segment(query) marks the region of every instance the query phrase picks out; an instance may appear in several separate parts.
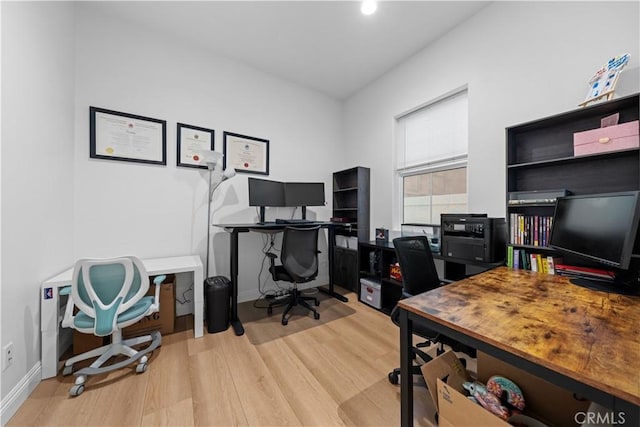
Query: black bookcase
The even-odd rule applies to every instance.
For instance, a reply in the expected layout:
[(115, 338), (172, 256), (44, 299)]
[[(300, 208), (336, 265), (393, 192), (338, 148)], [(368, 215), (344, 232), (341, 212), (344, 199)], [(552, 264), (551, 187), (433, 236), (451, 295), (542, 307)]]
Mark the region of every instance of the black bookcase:
[[(553, 216), (555, 204), (552, 199), (546, 200), (549, 195), (560, 194), (565, 190), (572, 195), (592, 194), (634, 190), (640, 189), (640, 157), (639, 148), (575, 157), (573, 150), (573, 133), (600, 128), (602, 118), (619, 112), (619, 124), (639, 119), (639, 95), (635, 94), (583, 108), (507, 128), (506, 133), (506, 194), (508, 230), (512, 229), (514, 218), (518, 215), (528, 218), (543, 218)], [(553, 254), (543, 238), (537, 241), (520, 244), (509, 241), (509, 245), (532, 252)], [(529, 192), (530, 202), (515, 203), (512, 199)], [(542, 194), (538, 200), (536, 193)]]
[[(347, 226), (336, 229), (336, 234), (348, 237), (355, 237), (360, 241), (368, 241), (370, 237), (370, 171), (368, 167), (355, 167), (333, 173), (333, 202), (332, 217), (342, 219), (347, 222)], [(334, 254), (334, 282), (346, 289), (355, 291), (359, 288), (358, 281), (358, 262), (357, 247), (336, 247)]]

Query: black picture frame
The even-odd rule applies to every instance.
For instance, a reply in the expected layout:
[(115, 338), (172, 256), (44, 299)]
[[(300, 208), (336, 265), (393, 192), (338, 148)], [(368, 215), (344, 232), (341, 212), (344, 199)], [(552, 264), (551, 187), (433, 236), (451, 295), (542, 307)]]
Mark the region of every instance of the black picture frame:
[(90, 106), (90, 158), (122, 161), (161, 165), (166, 165), (166, 121), (148, 117), (96, 107)]
[[(215, 147), (215, 130), (197, 126), (190, 125), (182, 123), (177, 123), (176, 135), (177, 143), (177, 152), (176, 165), (180, 167), (185, 167), (203, 169), (207, 169), (207, 166), (199, 163), (202, 157), (197, 151), (206, 150), (214, 151)], [(209, 144), (205, 141), (199, 147), (196, 139), (202, 134), (207, 134), (209, 137)], [(193, 136), (188, 135), (191, 132)]]
[(264, 175), (269, 175), (269, 140), (225, 131), (223, 133), (223, 152), (224, 156), (223, 161), (224, 168), (230, 167), (235, 169), (237, 173), (246, 173)]

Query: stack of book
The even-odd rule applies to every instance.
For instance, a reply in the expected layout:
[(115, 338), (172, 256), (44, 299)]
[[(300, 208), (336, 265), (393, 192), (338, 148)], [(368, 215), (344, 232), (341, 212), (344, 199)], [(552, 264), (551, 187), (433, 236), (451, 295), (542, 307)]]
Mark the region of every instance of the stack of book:
[(556, 274), (566, 276), (578, 278), (583, 278), (610, 282), (614, 282), (615, 273), (612, 271), (601, 269), (587, 267), (559, 264), (555, 266)]
[(507, 266), (516, 269), (520, 269), (549, 274), (556, 274), (556, 264), (561, 263), (563, 258), (544, 254), (531, 252), (524, 249), (519, 249), (512, 246), (507, 246)]

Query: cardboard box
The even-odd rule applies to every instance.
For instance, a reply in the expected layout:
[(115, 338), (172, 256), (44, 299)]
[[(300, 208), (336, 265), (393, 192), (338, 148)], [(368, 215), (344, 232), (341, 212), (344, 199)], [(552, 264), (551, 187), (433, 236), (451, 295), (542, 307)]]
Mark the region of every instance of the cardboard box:
[(574, 155), (577, 156), (635, 148), (640, 146), (639, 128), (640, 130), (639, 121), (633, 121), (613, 126), (609, 126), (582, 132), (574, 133)]
[(463, 426), (486, 427), (510, 427), (512, 426), (468, 398), (457, 389), (438, 378), (437, 381), (438, 406), (438, 425), (441, 427), (459, 427)]
[(510, 425), (476, 403), (469, 400), (462, 384), (467, 381), (472, 381), (471, 377), (454, 352), (450, 350), (422, 365), (421, 370), (426, 381), (428, 390), (438, 413), (439, 426), (443, 427), (450, 426), (470, 426), (507, 427)]
[(102, 337), (96, 336), (92, 334), (83, 333), (73, 329), (73, 354), (76, 355), (82, 354), (96, 348), (98, 348), (109, 343), (110, 341), (109, 337)]
[(519, 368), (504, 362), (485, 353), (477, 352), (477, 361), (478, 381), (485, 383), (492, 375), (499, 375), (509, 379), (519, 386), (523, 393), (526, 406), (525, 412), (529, 414), (535, 414), (535, 417), (549, 425), (562, 426), (578, 426), (574, 418), (577, 412), (586, 412), (591, 402), (584, 400), (578, 400), (574, 397), (572, 392), (548, 382)]
[[(531, 427), (562, 426), (575, 426), (574, 414), (588, 410), (590, 402), (575, 399), (572, 393), (545, 381), (520, 369), (478, 351), (478, 381), (485, 384), (492, 375), (501, 375), (515, 382), (522, 390), (526, 404), (523, 414), (511, 415), (510, 422)], [(469, 399), (462, 383), (473, 380), (453, 351), (448, 351), (421, 367), (429, 392), (438, 412), (439, 425), (443, 427), (456, 426), (509, 426), (510, 424)]]
[(436, 408), (438, 410), (438, 404), (437, 380), (442, 380), (457, 390), (462, 390), (464, 382), (472, 380), (470, 376), (454, 352), (450, 351), (446, 352), (421, 366), (421, 370), (426, 381), (428, 390)]
[[(175, 275), (167, 275), (166, 279), (160, 286), (160, 311), (145, 317), (138, 322), (123, 329), (123, 338), (129, 338), (146, 334), (154, 330), (159, 330), (162, 335), (173, 334), (175, 323)], [(151, 284), (147, 295), (155, 295), (155, 285)], [(153, 278), (150, 278), (150, 282), (153, 283)]]

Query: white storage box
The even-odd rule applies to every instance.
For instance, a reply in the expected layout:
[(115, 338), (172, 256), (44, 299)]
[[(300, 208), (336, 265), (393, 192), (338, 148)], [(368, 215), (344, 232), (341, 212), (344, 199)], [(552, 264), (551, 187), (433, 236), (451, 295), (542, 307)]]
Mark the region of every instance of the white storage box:
[(381, 285), (380, 283), (370, 279), (360, 279), (360, 299), (367, 304), (378, 309), (382, 308), (381, 307)]

